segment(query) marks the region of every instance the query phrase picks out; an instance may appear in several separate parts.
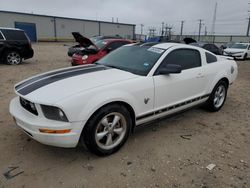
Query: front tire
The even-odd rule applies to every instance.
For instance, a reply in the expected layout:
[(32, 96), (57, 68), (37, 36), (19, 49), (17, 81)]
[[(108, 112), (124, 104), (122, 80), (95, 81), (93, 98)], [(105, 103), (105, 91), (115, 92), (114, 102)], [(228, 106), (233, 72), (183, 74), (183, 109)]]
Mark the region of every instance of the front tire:
[(18, 53), (20, 52), (14, 51), (7, 51), (5, 54), (5, 60), (6, 64), (11, 65), (18, 65), (18, 64), (22, 63), (22, 58), (20, 54)]
[(247, 58), (248, 54), (245, 54), (243, 58), (244, 61), (248, 59)]
[(222, 80), (218, 82), (214, 88), (207, 102), (207, 107), (209, 111), (214, 112), (219, 111), (222, 107), (224, 104), (226, 100), (227, 94), (228, 84), (224, 81)]
[(118, 104), (112, 104), (104, 107), (97, 111), (90, 119), (85, 126), (80, 139), (81, 143), (86, 145), (87, 148), (93, 153), (100, 156), (109, 155), (119, 150), (124, 144), (129, 136), (130, 130), (132, 126), (132, 122), (129, 111), (123, 106)]

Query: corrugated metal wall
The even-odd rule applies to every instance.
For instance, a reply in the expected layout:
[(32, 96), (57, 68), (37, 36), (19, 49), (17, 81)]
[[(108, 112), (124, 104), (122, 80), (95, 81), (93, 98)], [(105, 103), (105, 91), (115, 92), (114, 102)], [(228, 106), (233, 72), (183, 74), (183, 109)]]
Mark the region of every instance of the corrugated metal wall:
[(34, 23), (36, 27), (36, 33), (38, 41), (61, 41), (74, 40), (70, 32), (79, 32), (85, 36), (89, 37), (97, 35), (119, 35), (125, 38), (133, 39), (135, 32), (135, 25), (129, 24), (116, 23), (108, 22), (97, 21), (66, 18), (50, 16), (42, 15), (29, 14), (4, 11), (0, 11), (0, 27), (15, 27), (15, 22)]

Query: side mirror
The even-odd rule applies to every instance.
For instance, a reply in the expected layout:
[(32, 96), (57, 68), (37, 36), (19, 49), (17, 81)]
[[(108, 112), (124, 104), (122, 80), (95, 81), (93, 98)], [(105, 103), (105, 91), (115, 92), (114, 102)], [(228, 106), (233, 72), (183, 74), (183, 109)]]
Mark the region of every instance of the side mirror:
[(164, 67), (163, 67), (159, 70), (159, 74), (163, 75), (170, 74), (176, 74), (181, 73), (182, 69), (183, 68), (179, 65), (173, 64), (168, 64)]

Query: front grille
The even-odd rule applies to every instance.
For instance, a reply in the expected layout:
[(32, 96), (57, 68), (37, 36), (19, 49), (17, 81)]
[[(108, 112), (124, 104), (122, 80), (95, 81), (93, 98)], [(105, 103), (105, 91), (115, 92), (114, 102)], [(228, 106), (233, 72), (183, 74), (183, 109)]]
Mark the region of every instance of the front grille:
[(36, 109), (35, 104), (21, 97), (20, 98), (20, 103), (22, 107), (31, 113), (35, 115), (38, 115), (38, 113)]

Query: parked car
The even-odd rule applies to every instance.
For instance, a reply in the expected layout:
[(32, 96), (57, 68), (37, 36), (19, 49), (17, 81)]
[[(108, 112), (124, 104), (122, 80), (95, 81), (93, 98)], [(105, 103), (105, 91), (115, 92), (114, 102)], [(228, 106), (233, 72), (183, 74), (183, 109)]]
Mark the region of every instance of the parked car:
[(210, 43), (198, 42), (196, 43), (190, 43), (190, 45), (191, 45), (203, 48), (217, 55), (222, 55), (222, 50), (216, 46), (217, 45)]
[[(72, 32), (72, 34), (75, 40), (78, 44), (73, 46), (68, 49), (68, 56), (72, 57), (74, 53), (76, 53), (90, 46), (88, 45), (90, 44), (91, 46), (93, 42), (94, 43), (95, 43), (101, 40), (106, 39), (113, 39), (111, 38), (118, 39), (122, 39), (122, 37), (118, 35), (112, 36), (94, 36), (89, 39), (85, 37), (83, 36), (78, 32)], [(91, 44), (90, 42), (89, 44), (89, 40), (91, 41)]]
[(230, 56), (236, 59), (240, 59), (245, 60), (250, 57), (250, 43), (236, 43), (231, 46), (231, 47), (224, 50), (224, 55), (229, 56)]
[(89, 150), (98, 155), (109, 155), (121, 148), (135, 127), (197, 105), (205, 104), (208, 109), (213, 112), (219, 111), (226, 100), (228, 87), (235, 81), (238, 72), (236, 62), (230, 58), (215, 55), (203, 49), (194, 46), (174, 43), (163, 43), (152, 46), (133, 44), (124, 46), (114, 51), (94, 64), (61, 69), (38, 75), (25, 80), (15, 85), (15, 91), (18, 96), (13, 99), (10, 104), (10, 112), (19, 127), (32, 138), (44, 144), (62, 147), (74, 147), (79, 143), (86, 145)]
[(149, 37), (149, 38), (144, 41), (146, 42), (166, 42), (170, 41), (170, 38), (167, 36), (155, 36), (153, 37)]
[(99, 40), (98, 42), (94, 43), (93, 43), (90, 41), (92, 43), (89, 47), (75, 53), (72, 57), (72, 58), (71, 62), (72, 66), (87, 64), (91, 64), (97, 61), (112, 51), (124, 45), (132, 43), (132, 41), (124, 39), (105, 39), (103, 40)]
[(228, 42), (230, 43), (223, 44), (221, 47), (224, 49), (230, 48), (236, 43), (232, 42)]
[(6, 28), (0, 27), (0, 59), (1, 61), (10, 65), (18, 64), (22, 63), (22, 60), (25, 59), (32, 58), (34, 53), (34, 52), (31, 46), (31, 43), (28, 37), (24, 31), (20, 29), (10, 28)]

